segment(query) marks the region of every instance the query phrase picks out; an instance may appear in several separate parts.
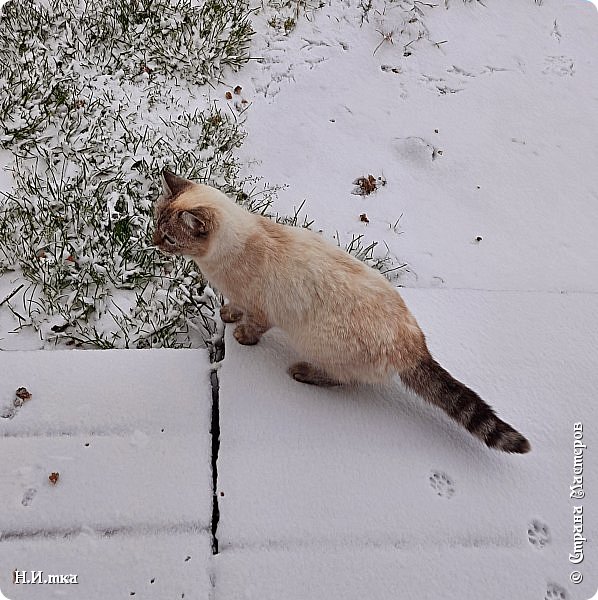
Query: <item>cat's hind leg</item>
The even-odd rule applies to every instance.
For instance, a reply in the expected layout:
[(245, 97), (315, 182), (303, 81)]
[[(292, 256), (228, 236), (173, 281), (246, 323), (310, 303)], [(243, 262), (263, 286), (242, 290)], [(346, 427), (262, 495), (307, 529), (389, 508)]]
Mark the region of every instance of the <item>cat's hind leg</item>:
[(293, 379), (299, 382), (314, 385), (326, 387), (341, 385), (341, 382), (333, 378), (322, 370), (307, 362), (298, 362), (289, 367), (288, 372)]
[(226, 323), (232, 323), (237, 322), (242, 319), (243, 315), (243, 311), (229, 303), (224, 305), (220, 309), (220, 316), (222, 321)]

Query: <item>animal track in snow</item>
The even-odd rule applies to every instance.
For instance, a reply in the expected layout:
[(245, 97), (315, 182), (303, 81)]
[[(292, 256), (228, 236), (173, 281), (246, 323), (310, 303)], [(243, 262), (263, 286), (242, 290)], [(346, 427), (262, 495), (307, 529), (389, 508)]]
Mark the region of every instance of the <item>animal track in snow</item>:
[(527, 530), (529, 543), (539, 549), (544, 548), (551, 540), (550, 532), (548, 526), (541, 521), (534, 519), (529, 525)]
[(24, 401), (16, 397), (13, 401), (12, 405), (0, 407), (0, 418), (9, 419), (13, 419), (18, 413), (24, 405)]
[(553, 29), (551, 35), (559, 42), (560, 42), (562, 35), (559, 29), (558, 24), (556, 19), (554, 20)]
[(453, 88), (449, 86), (445, 85), (440, 85), (442, 86), (437, 86), (437, 90), (440, 95), (452, 94), (457, 93), (463, 91), (463, 88)]
[(13, 419), (17, 412), (17, 409), (13, 406), (8, 406), (0, 408), (0, 418), (9, 419)]
[(426, 167), (434, 161), (441, 157), (443, 153), (442, 149), (437, 148), (422, 138), (417, 136), (411, 136), (404, 138), (394, 138), (393, 145), (397, 152), (403, 160), (407, 161), (417, 166)]
[(304, 37), (301, 38), (304, 43), (305, 44), (299, 48), (302, 50), (306, 49), (310, 50), (316, 47), (329, 47), (332, 45), (326, 41), (322, 40), (309, 39)]
[(313, 69), (315, 66), (328, 60), (327, 58), (321, 57), (316, 57), (314, 58), (309, 58), (305, 59), (305, 64), (309, 66), (309, 69)]
[(568, 76), (573, 76), (575, 71), (575, 64), (572, 58), (562, 55), (556, 56), (547, 56), (545, 59), (545, 66), (542, 73), (549, 75), (555, 75), (563, 77)]
[(438, 496), (448, 499), (452, 498), (455, 492), (454, 482), (444, 473), (440, 471), (433, 471), (429, 478), (430, 485)]
[(22, 505), (26, 507), (30, 506), (34, 498), (38, 491), (34, 488), (28, 488), (24, 493), (21, 502)]
[(465, 70), (455, 65), (454, 64), (451, 68), (447, 69), (447, 73), (452, 73), (458, 75), (459, 75), (470, 78), (476, 77), (476, 75), (475, 74)]
[[(381, 64), (380, 67), (381, 71), (387, 73), (399, 75), (403, 74), (403, 69), (399, 66), (395, 66), (387, 64)], [(402, 99), (406, 99), (409, 95), (406, 88), (405, 83), (399, 80), (399, 97)]]
[(464, 90), (464, 88), (453, 87), (452, 85), (448, 85), (447, 81), (442, 78), (434, 77), (430, 75), (422, 74), (420, 77), (420, 81), (430, 90), (440, 95), (444, 95), (448, 94), (457, 93)]
[(280, 59), (272, 57), (262, 59), (263, 69), (269, 76), (269, 81), (263, 82), (259, 82), (254, 78), (254, 84), (256, 92), (264, 95), (264, 97), (274, 97), (279, 93), (282, 81), (296, 81), (293, 74), (294, 64), (284, 65)]
[(484, 65), (474, 70), (466, 69), (455, 64), (444, 70), (442, 77), (423, 73), (419, 77), (419, 81), (429, 90), (440, 95), (454, 94), (465, 90), (468, 86), (473, 84), (479, 77), (503, 72), (514, 71), (515, 69), (490, 65)]
[(510, 69), (502, 67), (498, 67), (491, 65), (485, 65), (485, 67), (479, 72), (482, 74), (491, 73), (498, 73), (511, 71), (513, 69)]
[(568, 596), (565, 590), (561, 587), (555, 584), (549, 584), (546, 591), (545, 595), (544, 600), (567, 600)]
[[(318, 9), (318, 21), (333, 25), (329, 27), (314, 26), (308, 35), (299, 34), (301, 27), (291, 32), (283, 32), (268, 21), (268, 26), (262, 31), (256, 33), (255, 41), (256, 47), (260, 48), (259, 68), (250, 68), (250, 78), (256, 93), (263, 95), (269, 102), (291, 83), (297, 81), (308, 71), (318, 68), (331, 58), (345, 54), (350, 47), (346, 29), (339, 27), (339, 21), (354, 24), (356, 8), (347, 3), (343, 2), (331, 7), (323, 5)], [(267, 14), (277, 20), (285, 17), (274, 10), (270, 10)]]

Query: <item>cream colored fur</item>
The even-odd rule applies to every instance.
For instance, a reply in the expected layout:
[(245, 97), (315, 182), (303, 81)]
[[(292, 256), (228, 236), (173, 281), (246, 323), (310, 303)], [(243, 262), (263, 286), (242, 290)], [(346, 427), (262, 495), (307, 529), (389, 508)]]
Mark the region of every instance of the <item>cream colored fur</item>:
[(216, 210), (220, 224), (204, 256), (192, 256), (205, 276), (229, 301), (231, 305), (244, 313), (244, 323), (260, 328), (279, 327), (287, 333), (292, 344), (303, 358), (321, 369), (340, 382), (381, 382), (406, 367), (410, 367), (426, 352), (423, 334), (395, 288), (379, 273), (311, 231), (277, 224), (266, 218), (248, 212), (217, 190), (203, 186), (185, 193), (176, 201), (176, 206), (190, 208), (199, 202)]

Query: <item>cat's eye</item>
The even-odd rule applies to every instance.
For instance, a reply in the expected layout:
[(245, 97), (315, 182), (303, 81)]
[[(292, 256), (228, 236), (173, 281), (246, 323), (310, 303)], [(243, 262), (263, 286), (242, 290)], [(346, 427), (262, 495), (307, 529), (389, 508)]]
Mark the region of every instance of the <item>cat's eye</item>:
[(163, 235), (163, 239), (166, 243), (170, 245), (174, 245), (176, 244), (175, 240), (171, 237), (165, 234)]

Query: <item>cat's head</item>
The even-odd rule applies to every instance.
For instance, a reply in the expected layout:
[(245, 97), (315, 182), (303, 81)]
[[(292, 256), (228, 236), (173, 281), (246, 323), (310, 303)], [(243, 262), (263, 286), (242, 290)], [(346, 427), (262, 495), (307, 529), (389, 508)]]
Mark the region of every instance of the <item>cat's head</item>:
[(216, 237), (220, 220), (218, 206), (221, 194), (213, 188), (184, 179), (165, 169), (162, 174), (163, 194), (155, 204), (155, 230), (153, 236), (153, 244), (165, 252), (171, 254), (203, 257), (208, 253)]

